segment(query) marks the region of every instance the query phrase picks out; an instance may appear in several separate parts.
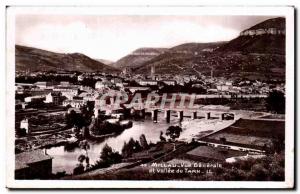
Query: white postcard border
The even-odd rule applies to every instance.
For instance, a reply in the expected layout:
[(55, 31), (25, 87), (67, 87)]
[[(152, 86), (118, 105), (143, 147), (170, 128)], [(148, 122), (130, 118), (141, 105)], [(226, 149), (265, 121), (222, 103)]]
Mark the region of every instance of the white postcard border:
[[(56, 7), (21, 6), (17, 7), (11, 7), (7, 8), (6, 51), (6, 76), (7, 80), (6, 85), (6, 141), (7, 150), (6, 154), (7, 158), (6, 168), (7, 174), (7, 187), (12, 188), (292, 188), (294, 185), (294, 129), (294, 95), (295, 91), (294, 86), (294, 18), (294, 8), (290, 6), (265, 7), (243, 6), (234, 7), (226, 6), (213, 7), (205, 6), (144, 6), (130, 7), (126, 6), (112, 7), (79, 7), (73, 6), (56, 8)], [(244, 181), (125, 181), (87, 180), (14, 180), (14, 168), (15, 164), (14, 155), (14, 132), (15, 108), (14, 104), (15, 62), (15, 52), (14, 54), (15, 42), (14, 32), (15, 26), (15, 14), (25, 14), (31, 13), (74, 14), (86, 14), (121, 15), (125, 14), (132, 15), (228, 15), (267, 15), (282, 16), (286, 17), (286, 116), (285, 167), (285, 173), (286, 179), (284, 182)]]

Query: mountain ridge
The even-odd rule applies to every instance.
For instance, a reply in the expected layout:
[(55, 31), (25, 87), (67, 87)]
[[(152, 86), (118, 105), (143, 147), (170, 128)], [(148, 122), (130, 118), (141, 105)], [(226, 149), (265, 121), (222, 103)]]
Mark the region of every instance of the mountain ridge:
[(37, 48), (26, 46), (19, 45), (15, 45), (16, 67), (16, 71), (38, 71), (42, 69), (45, 71), (49, 71), (53, 70), (58, 71), (82, 71), (91, 72), (95, 71), (112, 72), (117, 72), (118, 70), (112, 67), (108, 66), (104, 64), (81, 53), (58, 53)]

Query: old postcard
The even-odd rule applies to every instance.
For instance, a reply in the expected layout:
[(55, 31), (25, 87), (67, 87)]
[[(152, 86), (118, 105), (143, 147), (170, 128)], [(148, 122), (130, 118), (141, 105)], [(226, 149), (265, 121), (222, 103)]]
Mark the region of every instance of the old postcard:
[(7, 73), (7, 187), (12, 188), (237, 188), (283, 188), (290, 189), (294, 187), (294, 7), (204, 7), (198, 6), (182, 7), (162, 6), (102, 7), (8, 6), (6, 11)]

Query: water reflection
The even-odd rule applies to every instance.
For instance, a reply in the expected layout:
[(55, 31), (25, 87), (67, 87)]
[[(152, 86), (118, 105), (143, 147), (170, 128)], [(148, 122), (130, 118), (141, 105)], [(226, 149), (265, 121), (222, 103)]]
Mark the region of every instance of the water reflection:
[[(156, 143), (159, 139), (160, 133), (162, 130), (165, 134), (166, 129), (171, 125), (179, 125), (178, 119), (176, 117), (172, 117), (170, 123), (166, 123), (164, 119), (163, 113), (159, 113), (159, 119), (157, 123), (153, 123), (153, 121), (149, 118), (147, 118), (143, 121), (133, 121), (133, 125), (132, 128), (124, 130), (121, 134), (113, 137), (109, 137), (101, 141), (89, 141), (90, 146), (90, 150), (88, 152), (90, 159), (91, 164), (95, 163), (98, 159), (105, 144), (107, 144), (117, 151), (121, 152), (124, 142), (128, 142), (130, 138), (137, 140), (139, 140), (140, 136), (144, 134), (148, 142)], [(84, 154), (86, 152), (80, 148), (76, 148), (69, 150), (64, 149), (64, 146), (60, 146), (58, 147), (54, 147), (47, 150), (48, 154), (53, 157), (53, 173), (62, 171), (66, 171), (67, 173), (71, 173), (78, 162), (77, 159), (80, 154)]]
[[(206, 120), (205, 118), (192, 120), (191, 118), (185, 117), (182, 123), (179, 123), (176, 112), (171, 113), (171, 118), (170, 123), (167, 123), (164, 118), (164, 114), (159, 112), (158, 117), (158, 122), (154, 123), (148, 116), (144, 121), (133, 121), (133, 125), (132, 128), (124, 130), (121, 134), (111, 137), (105, 138), (99, 141), (89, 141), (90, 146), (90, 150), (88, 150), (88, 154), (90, 158), (90, 164), (94, 164), (99, 158), (103, 147), (107, 144), (112, 147), (115, 151), (121, 152), (124, 142), (128, 142), (132, 138), (135, 140), (139, 140), (140, 136), (144, 134), (146, 138), (148, 143), (155, 143), (160, 140), (160, 134), (161, 130), (164, 134), (167, 128), (172, 125), (181, 125), (183, 131), (179, 138), (181, 140), (189, 141), (193, 138), (199, 138), (204, 135), (213, 132), (223, 129), (231, 125), (236, 121), (232, 120), (226, 120), (220, 121), (218, 118), (220, 113), (215, 113), (211, 116), (215, 117), (215, 119)], [(53, 157), (53, 173), (64, 171), (71, 174), (78, 161), (77, 159), (80, 154), (85, 154), (85, 150), (78, 148), (74, 148), (74, 150), (68, 151), (64, 149), (64, 145), (59, 147), (54, 147), (49, 149), (47, 153)]]

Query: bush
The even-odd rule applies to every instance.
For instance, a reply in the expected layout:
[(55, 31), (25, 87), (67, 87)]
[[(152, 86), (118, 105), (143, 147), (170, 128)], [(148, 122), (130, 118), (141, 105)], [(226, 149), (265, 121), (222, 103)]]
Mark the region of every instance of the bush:
[(17, 128), (16, 131), (16, 136), (21, 137), (25, 137), (27, 135), (26, 130), (27, 129), (21, 128)]
[(111, 164), (120, 163), (122, 160), (122, 156), (118, 153), (120, 152), (117, 152), (113, 151), (111, 147), (106, 144), (104, 147), (100, 156), (101, 162), (102, 165), (107, 166), (105, 165), (110, 166)]

